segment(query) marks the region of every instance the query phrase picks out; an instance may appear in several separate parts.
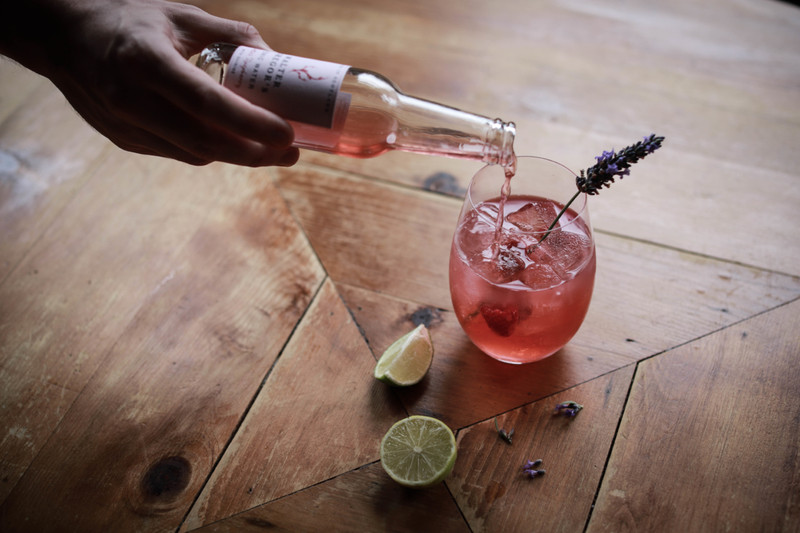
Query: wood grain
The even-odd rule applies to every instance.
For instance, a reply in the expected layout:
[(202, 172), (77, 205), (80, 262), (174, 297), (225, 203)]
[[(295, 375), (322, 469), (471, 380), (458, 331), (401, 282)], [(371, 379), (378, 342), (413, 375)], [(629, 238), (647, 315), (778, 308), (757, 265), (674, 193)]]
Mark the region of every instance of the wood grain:
[(378, 459), (380, 439), (395, 421), (406, 415), (386, 385), (372, 378), (373, 360), (351, 317), (331, 282), (326, 281), (265, 383), (263, 388), (184, 524), (190, 529), (222, 519), (334, 477)]
[[(450, 243), (461, 202), (437, 194), (405, 188), (317, 168), (303, 167), (280, 173), (278, 185), (333, 280), (440, 308), (451, 308), (447, 278)], [(740, 267), (708, 258), (616, 238), (599, 232), (597, 236), (598, 264), (597, 305), (592, 306), (589, 319), (616, 316), (623, 310), (634, 312), (645, 310), (648, 329), (638, 328), (638, 335), (622, 334), (616, 338), (624, 342), (626, 338), (647, 337), (661, 330), (663, 315), (682, 323), (675, 328), (679, 331), (699, 326), (698, 315), (705, 315), (702, 333), (786, 301), (798, 295), (800, 278), (767, 273), (751, 268)], [(741, 302), (754, 302), (754, 306), (740, 312), (730, 309), (726, 302), (732, 294), (742, 292)], [(685, 308), (688, 312), (676, 313), (675, 307)], [(673, 346), (653, 346), (657, 350)], [(663, 290), (666, 283), (671, 290)]]
[(47, 80), (4, 56), (0, 56), (0, 78), (3, 82), (0, 86), (0, 123), (6, 120), (8, 116), (23, 106), (33, 104), (36, 100), (36, 96), (31, 100), (32, 96), (37, 93), (37, 88), (50, 84)]
[[(598, 241), (598, 277), (593, 303), (584, 325), (570, 344), (556, 355), (537, 364), (515, 367), (496, 362), (478, 351), (464, 334), (451, 311), (424, 303), (407, 300), (340, 283), (340, 290), (376, 356), (380, 355), (396, 338), (419, 323), (426, 323), (431, 330), (435, 351), (433, 367), (420, 385), (398, 392), (409, 412), (438, 416), (459, 428), (565, 389), (705, 335), (796, 298), (800, 295), (800, 285), (796, 278), (774, 274), (622, 239), (601, 235)], [(341, 250), (343, 260), (350, 258), (345, 245)]]
[[(9, 434), (2, 440), (3, 501), (0, 511), (0, 530), (47, 529), (54, 512), (60, 514), (64, 528), (98, 530), (177, 528), (279, 352), (321, 282), (323, 273), (271, 184), (253, 172), (215, 164), (202, 172), (159, 159), (126, 157), (98, 170), (91, 183), (92, 194), (81, 194), (62, 212), (62, 222), (42, 237), (17, 270), (0, 286), (2, 419)], [(128, 180), (108, 180), (113, 171), (132, 177)]]
[[(470, 0), (452, 9), (419, 0), (404, 3), (401, 10), (388, 0), (330, 5), (322, 0), (301, 2), (276, 1), (268, 4), (195, 2), (224, 15), (253, 22), (277, 50), (373, 69), (393, 79), (405, 92), (481, 114), (515, 121), (518, 126), (517, 153), (552, 157), (575, 169), (586, 168), (601, 151), (626, 146), (655, 131), (668, 138), (662, 151), (634, 169), (632, 180), (593, 200), (596, 228), (772, 270), (800, 276), (800, 258), (793, 229), (800, 224), (800, 212), (792, 207), (800, 202), (796, 171), (800, 156), (793, 146), (800, 135), (800, 56), (788, 51), (800, 49), (800, 14), (795, 6), (772, 2), (768, 10), (759, 2), (674, 2), (667, 6), (636, 6), (614, 0), (602, 0), (588, 5), (577, 0), (554, 2), (510, 0), (492, 4)], [(420, 185), (447, 165), (463, 191), (476, 168), (427, 158), (382, 157), (369, 161), (354, 161), (308, 153), (303, 159), (379, 178)], [(785, 253), (773, 254), (769, 242), (779, 241)], [(777, 195), (788, 196), (787, 202), (774, 202)], [(770, 239), (762, 239), (764, 228), (769, 228)], [(772, 205), (767, 212), (752, 206)], [(762, 185), (750, 190), (753, 179)]]
[[(460, 432), (458, 436), (459, 457), (451, 477), (446, 481), (473, 531), (523, 532), (528, 531), (581, 531), (590, 512), (594, 497), (630, 385), (634, 364), (621, 369), (548, 398), (497, 417), (498, 427), (514, 433), (511, 445), (500, 439), (493, 420), (488, 420)], [(555, 406), (562, 401), (576, 401), (585, 407), (575, 418), (554, 415)], [(546, 475), (532, 479), (523, 474), (522, 468), (526, 462), (541, 459)]]
[(331, 531), (363, 531), (367, 528), (375, 532), (432, 531), (445, 533), (466, 532), (470, 530), (444, 484), (421, 491), (406, 489), (393, 482), (383, 470), (379, 463), (372, 463), (325, 482), (194, 531), (203, 533), (244, 532), (258, 532), (262, 531), (324, 533)]
[[(278, 186), (334, 281), (442, 309), (451, 309), (447, 276), (450, 242), (461, 202), (440, 195), (316, 168), (304, 167), (281, 172)], [(589, 337), (579, 335), (574, 342), (621, 353), (635, 353), (645, 356), (673, 347), (667, 339), (681, 338), (685, 341), (792, 299), (800, 293), (800, 278), (769, 273), (689, 253), (620, 238), (598, 232), (598, 273), (595, 297), (586, 322), (586, 328), (598, 326)], [(598, 346), (596, 338), (603, 338), (612, 345)], [(599, 334), (610, 329), (616, 332), (613, 336)], [(735, 309), (729, 303), (734, 301), (743, 308)], [(638, 341), (633, 351), (630, 339)], [(425, 243), (416, 246), (408, 241)]]
[(384, 185), (349, 175), (305, 167), (279, 173), (277, 184), (295, 216), (299, 220), (331, 278), (336, 282), (343, 282), (440, 307), (449, 307), (449, 290), (446, 284), (450, 241), (460, 209), (460, 201), (440, 195), (403, 187)]
[(432, 367), (422, 382), (412, 387), (396, 391), (409, 413), (434, 416), (443, 420), (455, 429), (463, 428), (497, 414), (514, 409), (633, 363), (633, 359), (620, 354), (569, 346), (554, 356), (535, 364), (518, 366), (498, 362), (482, 353), (467, 338), (452, 312), (395, 299), (369, 291), (340, 285), (341, 292), (376, 356), (380, 356), (393, 340), (419, 323), (426, 323), (430, 329), (435, 351)]
[(643, 530), (706, 531), (795, 530), (800, 522), (800, 463), (798, 459), (798, 436), (800, 432), (800, 407), (796, 399), (800, 377), (796, 360), (800, 354), (800, 300), (793, 302), (640, 364), (588, 531), (639, 531)]
[(20, 73), (15, 65), (9, 65), (4, 61), (0, 74), (13, 76), (14, 84), (0, 83), (0, 112), (3, 116), (0, 126), (0, 232), (0, 280), (4, 279), (19, 262), (44, 231), (57, 220), (61, 210), (83, 185), (109, 149), (110, 143), (86, 125), (83, 121), (68, 105), (63, 97), (48, 83), (28, 72)]
[[(598, 276), (593, 303), (583, 327), (565, 350), (540, 364), (517, 368), (495, 363), (471, 346), (451, 314), (447, 282), (448, 248), (463, 194), (478, 163), (394, 153), (364, 161), (307, 152), (293, 169), (252, 170), (220, 165), (197, 168), (122, 152), (87, 126), (48, 81), (0, 58), (0, 531), (101, 531), (317, 529), (412, 531), (584, 530), (676, 530), (797, 531), (800, 527), (797, 389), (799, 267), (800, 63), (800, 9), (790, 3), (759, 0), (641, 3), (606, 0), (395, 1), (389, 0), (192, 0), (215, 15), (251, 22), (278, 51), (366, 67), (387, 75), (407, 93), (517, 124), (517, 153), (549, 156), (576, 170), (588, 166), (601, 151), (624, 146), (653, 131), (666, 136), (664, 148), (590, 203), (597, 238)], [(377, 441), (391, 422), (407, 413), (435, 414), (457, 429), (461, 456), (446, 485), (412, 494), (389, 482), (377, 462)], [(376, 355), (419, 320), (430, 322), (437, 352), (431, 372), (416, 388), (391, 390), (369, 377)], [(556, 399), (580, 399), (588, 408), (571, 422), (550, 416)], [(541, 452), (547, 476), (533, 481), (520, 477), (521, 462)], [(513, 447), (496, 438), (493, 417), (517, 430)]]

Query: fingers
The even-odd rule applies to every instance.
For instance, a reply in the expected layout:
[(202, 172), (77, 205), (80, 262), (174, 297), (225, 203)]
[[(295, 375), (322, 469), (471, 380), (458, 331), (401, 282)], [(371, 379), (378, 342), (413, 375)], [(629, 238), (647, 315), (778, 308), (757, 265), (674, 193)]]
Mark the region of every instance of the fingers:
[(246, 22), (234, 21), (214, 16), (194, 6), (176, 3), (171, 5), (168, 14), (176, 30), (180, 33), (181, 43), (186, 49), (181, 51), (188, 57), (200, 51), (209, 44), (220, 42), (242, 45), (258, 48), (270, 49), (254, 26)]
[(204, 164), (214, 160), (240, 165), (257, 167), (274, 165), (287, 166), (294, 164), (299, 156), (299, 150), (288, 146), (276, 147), (254, 139), (241, 136), (210, 121), (187, 113), (173, 104), (153, 95), (144, 105), (138, 107), (146, 112), (138, 117), (129, 116), (125, 118), (140, 129), (138, 143), (148, 146), (160, 155), (177, 158), (183, 161), (197, 160), (191, 164)]
[(194, 165), (203, 165), (211, 162), (206, 158), (200, 158), (185, 151), (166, 140), (160, 138), (117, 117), (104, 108), (93, 105), (93, 100), (87, 100), (83, 87), (67, 84), (60, 87), (65, 96), (80, 115), (95, 129), (110, 140), (117, 146), (125, 150), (146, 155), (156, 155), (171, 158)]
[(215, 125), (219, 129), (230, 131), (248, 139), (269, 145), (277, 149), (284, 149), (291, 145), (294, 139), (294, 133), (290, 125), (276, 114), (253, 104), (221, 86), (204, 73), (181, 58), (177, 53), (173, 56), (165, 57), (157, 75), (152, 78), (153, 88), (165, 99), (189, 115), (201, 117), (203, 122)]
[(172, 143), (143, 130), (136, 133), (137, 140), (133, 141), (127, 138), (124, 142), (115, 142), (121, 149), (140, 154), (158, 156), (175, 160), (196, 166), (202, 166), (217, 161), (252, 167), (275, 166), (293, 166), (299, 158), (299, 150), (292, 148), (282, 153), (262, 148), (261, 153), (257, 152), (253, 159), (244, 159), (241, 153), (236, 157), (230, 160), (222, 156), (213, 156), (209, 154), (202, 156), (197, 156), (186, 151)]
[[(153, 155), (173, 159), (196, 166), (206, 165), (212, 162), (217, 161), (252, 167), (273, 166), (290, 166), (295, 164), (299, 157), (299, 150), (292, 148), (282, 152), (263, 147), (254, 143), (249, 147), (245, 145), (242, 149), (227, 153), (216, 149), (200, 155), (190, 152), (170, 140), (164, 139), (146, 130), (138, 129), (134, 131), (129, 131), (125, 138), (114, 140), (115, 144), (125, 150), (146, 155)], [(220, 139), (220, 147), (226, 144)]]
[(137, 131), (135, 135), (136, 139), (129, 137), (123, 140), (112, 140), (118, 147), (130, 152), (153, 156), (158, 156), (172, 159), (195, 166), (201, 166), (210, 163), (211, 161), (194, 156), (175, 146), (170, 143), (143, 131)]
[(166, 35), (154, 35), (147, 40), (131, 39), (124, 50), (117, 51), (117, 62), (128, 66), (123, 69), (105, 69), (105, 74), (119, 72), (120, 76), (112, 77), (104, 86), (104, 103), (108, 112), (182, 148), (188, 153), (201, 158), (214, 157), (222, 161), (245, 165), (285, 164), (297, 160), (295, 150), (286, 153), (293, 141), (294, 132), (288, 123), (273, 113), (252, 104), (221, 86), (181, 56)]
[(186, 113), (159, 95), (136, 91), (123, 95), (127, 108), (98, 106), (97, 101), (84, 93), (85, 87), (66, 85), (60, 88), (76, 110), (96, 129), (121, 148), (137, 153), (167, 157), (194, 165), (203, 165), (216, 161), (255, 167), (272, 165), (287, 166), (293, 165), (298, 160), (299, 152), (296, 148), (278, 148), (236, 135), (200, 118)]

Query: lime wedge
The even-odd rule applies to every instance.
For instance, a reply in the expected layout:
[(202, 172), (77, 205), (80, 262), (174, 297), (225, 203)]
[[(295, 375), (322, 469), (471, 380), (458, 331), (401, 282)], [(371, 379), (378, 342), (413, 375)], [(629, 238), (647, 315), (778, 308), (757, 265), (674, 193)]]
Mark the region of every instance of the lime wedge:
[(453, 468), (458, 453), (454, 435), (448, 426), (441, 421), (431, 417), (415, 415), (397, 422), (390, 428), (381, 441), (380, 454), (381, 464), (390, 477), (403, 486), (414, 488), (424, 488), (441, 482), (447, 477)]
[(429, 331), (423, 323), (416, 328), (401, 337), (389, 346), (379, 359), (374, 370), (374, 378), (395, 386), (409, 386), (417, 383), (423, 379), (431, 365), (434, 350)]

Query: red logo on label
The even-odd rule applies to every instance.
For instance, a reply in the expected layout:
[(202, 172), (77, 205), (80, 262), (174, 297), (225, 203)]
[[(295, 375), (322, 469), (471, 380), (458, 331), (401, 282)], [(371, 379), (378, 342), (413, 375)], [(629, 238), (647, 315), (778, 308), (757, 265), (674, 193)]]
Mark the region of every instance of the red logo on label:
[(293, 72), (297, 73), (298, 78), (302, 81), (317, 81), (325, 79), (325, 76), (316, 77), (312, 76), (308, 69), (312, 67), (307, 66), (300, 69), (292, 69), (292, 73)]

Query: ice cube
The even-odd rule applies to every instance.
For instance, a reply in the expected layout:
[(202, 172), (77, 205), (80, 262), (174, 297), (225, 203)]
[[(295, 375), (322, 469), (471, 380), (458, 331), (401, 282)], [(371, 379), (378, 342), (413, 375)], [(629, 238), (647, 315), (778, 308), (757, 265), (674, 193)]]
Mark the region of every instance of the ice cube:
[(527, 266), (519, 276), (519, 280), (527, 286), (533, 289), (546, 289), (560, 284), (564, 279), (557, 274), (549, 264), (534, 263)]
[(458, 245), (465, 257), (471, 261), (480, 259), (488, 249), (490, 256), (495, 232), (494, 226), (479, 218), (473, 210), (465, 219), (461, 226), (457, 231)]
[(591, 251), (591, 242), (586, 235), (568, 231), (558, 230), (550, 233), (546, 239), (538, 244), (528, 249), (528, 259), (538, 265), (547, 265), (557, 275), (564, 280), (570, 279), (575, 271), (584, 261)]
[(491, 254), (487, 254), (478, 261), (474, 261), (471, 265), (476, 272), (488, 281), (492, 283), (499, 284), (507, 283), (515, 280), (520, 272), (524, 270), (524, 262), (517, 249), (501, 247), (496, 257)]
[(467, 258), (471, 261), (480, 259), (487, 254), (486, 250), (489, 250), (488, 254), (491, 255), (491, 249), (494, 238), (492, 232), (476, 232), (476, 233), (462, 237), (460, 240), (459, 245), (466, 258)]
[(525, 232), (546, 231), (552, 218), (550, 209), (540, 204), (529, 202), (517, 210), (507, 215), (506, 220), (521, 230)]
[(566, 231), (559, 231), (554, 233), (543, 244), (550, 240), (549, 246), (553, 260), (550, 264), (556, 272), (564, 278), (571, 277), (574, 272), (585, 260), (588, 256), (591, 250), (591, 242), (587, 236), (583, 234)]

